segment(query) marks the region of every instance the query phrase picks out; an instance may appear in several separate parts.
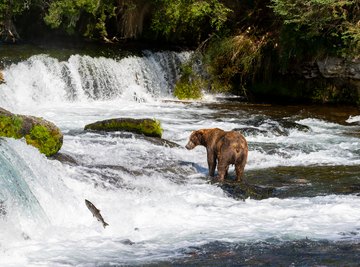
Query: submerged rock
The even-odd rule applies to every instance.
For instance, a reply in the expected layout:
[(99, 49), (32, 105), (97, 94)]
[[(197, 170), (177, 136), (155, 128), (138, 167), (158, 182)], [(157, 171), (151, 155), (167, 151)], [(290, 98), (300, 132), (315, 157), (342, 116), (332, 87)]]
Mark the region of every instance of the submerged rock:
[(74, 166), (79, 165), (76, 159), (69, 155), (65, 153), (57, 153), (48, 158), (60, 161), (61, 163), (70, 165)]
[(297, 131), (307, 132), (311, 130), (308, 126), (284, 119), (271, 120), (266, 118), (258, 118), (250, 120), (245, 124), (252, 125), (249, 127), (241, 127), (233, 129), (233, 131), (237, 131), (241, 133), (245, 136), (264, 134), (264, 135), (268, 134), (272, 134), (276, 136), (288, 136), (291, 130), (299, 130)]
[(161, 138), (163, 130), (162, 130), (160, 121), (152, 119), (143, 119), (121, 118), (111, 119), (107, 120), (99, 121), (85, 126), (85, 130), (104, 131), (126, 131), (141, 134), (152, 137), (157, 137)]
[(236, 199), (244, 199), (242, 200), (249, 198), (259, 200), (266, 199), (272, 197), (274, 192), (274, 188), (268, 187), (262, 187), (248, 184), (244, 183), (233, 182), (229, 181), (226, 181), (218, 185), (228, 194), (228, 195)]
[(182, 147), (180, 145), (174, 142), (161, 138), (147, 137), (145, 135), (144, 139), (151, 143), (155, 145), (167, 147), (174, 148)]
[(0, 108), (0, 136), (18, 139), (25, 138), (27, 144), (31, 145), (37, 148), (39, 151), (47, 156), (55, 155), (61, 148), (63, 143), (63, 135), (58, 127), (54, 124), (42, 118), (37, 117), (14, 114), (4, 109)]
[(254, 127), (245, 127), (241, 128), (235, 128), (231, 130), (239, 132), (245, 136), (247, 136), (263, 134), (263, 135), (268, 133), (268, 131), (259, 129)]
[(3, 217), (5, 217), (7, 213), (5, 203), (4, 201), (0, 200), (0, 218)]

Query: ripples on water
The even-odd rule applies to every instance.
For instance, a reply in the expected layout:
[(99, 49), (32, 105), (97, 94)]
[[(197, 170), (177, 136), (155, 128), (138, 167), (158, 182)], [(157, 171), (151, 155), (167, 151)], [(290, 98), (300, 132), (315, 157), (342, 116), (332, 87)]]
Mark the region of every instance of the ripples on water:
[[(1, 184), (0, 242), (1, 266), (61, 266), (164, 265), (172, 264), (181, 266), (210, 265), (216, 266), (257, 265), (271, 266), (310, 265), (354, 265), (360, 260), (355, 252), (359, 249), (360, 217), (360, 143), (358, 109), (338, 108), (288, 107), (243, 104), (215, 99), (198, 103), (180, 103), (169, 101), (168, 91), (172, 82), (163, 73), (170, 73), (176, 78), (178, 61), (184, 60), (188, 55), (148, 54), (143, 58), (136, 57), (116, 60), (74, 56), (67, 61), (61, 61), (45, 56), (38, 56), (11, 66), (4, 71), (9, 80), (6, 85), (1, 85), (1, 105), (14, 112), (41, 116), (56, 123), (65, 134), (60, 161), (46, 158), (35, 149), (19, 141), (2, 139), (0, 145), (0, 172)], [(244, 177), (260, 197), (252, 198), (231, 182), (222, 185), (210, 184), (207, 175), (206, 151), (201, 146), (189, 152), (183, 148), (192, 129), (218, 127), (226, 130), (237, 129), (243, 132), (249, 143), (249, 157)], [(164, 138), (180, 146), (173, 146), (128, 133), (93, 133), (83, 131), (84, 124), (111, 117), (158, 118), (164, 127)], [(109, 226), (105, 229), (94, 219), (84, 204), (84, 199), (89, 199), (98, 207)], [(97, 71), (101, 69), (104, 79), (96, 81), (83, 70), (90, 70), (95, 66)], [(35, 77), (38, 72), (48, 74), (42, 81)], [(230, 169), (230, 179), (234, 177), (234, 170)], [(66, 67), (73, 73), (61, 71)], [(99, 92), (89, 97), (90, 92)]]

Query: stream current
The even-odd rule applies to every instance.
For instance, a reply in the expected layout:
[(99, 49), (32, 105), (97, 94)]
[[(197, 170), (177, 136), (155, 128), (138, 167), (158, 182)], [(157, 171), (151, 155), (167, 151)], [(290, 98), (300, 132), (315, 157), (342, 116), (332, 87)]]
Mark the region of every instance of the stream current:
[[(35, 55), (15, 63), (6, 65), (3, 71), (6, 83), (0, 86), (0, 106), (14, 113), (27, 114), (42, 117), (57, 124), (64, 134), (64, 144), (60, 151), (61, 159), (47, 158), (21, 140), (0, 138), (0, 266), (83, 266), (164, 265), (189, 266), (193, 265), (218, 266), (279, 266), (338, 265), (355, 266), (359, 262), (360, 236), (360, 114), (356, 108), (297, 106), (254, 105), (232, 101), (222, 96), (207, 95), (200, 102), (177, 102), (171, 94), (174, 83), (179, 76), (180, 64), (189, 58), (190, 53), (160, 52), (145, 51), (142, 56), (130, 56), (119, 59), (73, 55), (63, 61), (47, 55)], [(202, 146), (188, 152), (184, 147), (192, 130), (216, 127), (226, 130), (241, 129), (249, 143), (249, 155), (244, 179), (260, 193), (256, 198), (245, 196), (232, 182), (224, 185), (212, 184), (207, 174), (206, 150)], [(85, 125), (99, 120), (118, 117), (145, 118), (159, 118), (164, 129), (163, 138), (178, 144), (175, 148), (131, 133), (99, 133), (83, 131)], [(96, 205), (109, 226), (105, 228), (93, 217), (83, 202), (86, 198)], [(230, 168), (230, 180), (234, 177), (234, 169)]]

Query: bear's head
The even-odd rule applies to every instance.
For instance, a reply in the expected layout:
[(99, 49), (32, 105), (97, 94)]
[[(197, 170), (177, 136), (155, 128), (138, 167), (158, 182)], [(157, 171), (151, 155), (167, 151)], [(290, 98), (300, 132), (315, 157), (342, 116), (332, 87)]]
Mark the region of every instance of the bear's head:
[(202, 145), (203, 141), (203, 134), (202, 130), (197, 130), (192, 132), (189, 138), (189, 140), (186, 146), (185, 145), (186, 149), (190, 150), (194, 148), (199, 145)]

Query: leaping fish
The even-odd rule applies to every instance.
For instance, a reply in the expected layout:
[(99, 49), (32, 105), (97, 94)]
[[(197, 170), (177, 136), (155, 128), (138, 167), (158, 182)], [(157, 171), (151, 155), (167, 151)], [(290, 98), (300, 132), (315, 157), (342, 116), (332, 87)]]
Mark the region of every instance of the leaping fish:
[(87, 207), (91, 212), (96, 219), (100, 222), (102, 223), (104, 228), (109, 225), (109, 224), (105, 222), (101, 214), (100, 215), (100, 210), (95, 207), (95, 205), (88, 200), (85, 199), (85, 203)]

